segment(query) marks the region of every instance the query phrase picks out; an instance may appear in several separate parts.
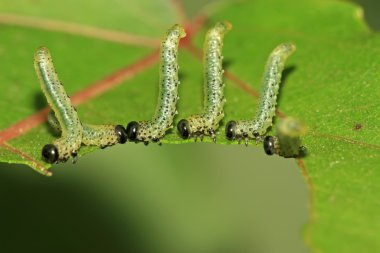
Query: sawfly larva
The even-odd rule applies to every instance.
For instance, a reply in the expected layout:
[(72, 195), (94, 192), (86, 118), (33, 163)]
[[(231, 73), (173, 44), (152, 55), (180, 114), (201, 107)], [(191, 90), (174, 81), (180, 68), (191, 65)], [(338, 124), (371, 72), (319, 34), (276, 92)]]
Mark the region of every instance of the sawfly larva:
[(80, 148), (82, 143), (86, 145), (95, 145), (103, 147), (119, 143), (123, 143), (127, 140), (125, 130), (121, 125), (113, 126), (109, 125), (101, 126), (82, 125), (80, 121), (76, 110), (71, 104), (70, 98), (66, 93), (63, 86), (56, 73), (49, 50), (45, 47), (40, 47), (35, 54), (34, 61), (34, 67), (40, 82), (41, 88), (54, 114), (50, 114), (49, 121), (53, 126), (61, 131), (61, 137), (53, 142), (53, 144), (46, 144), (42, 150), (42, 156), (45, 162), (50, 163), (55, 163), (67, 161), (71, 157), (76, 161), (77, 157), (77, 153)]
[(204, 70), (204, 104), (203, 102), (204, 109), (203, 113), (198, 115), (193, 115), (185, 119), (180, 120), (177, 125), (178, 132), (183, 139), (187, 139), (194, 135), (195, 139), (199, 136), (202, 140), (205, 135), (211, 136), (212, 140), (216, 143), (216, 130), (218, 129), (220, 120), (224, 117), (224, 112), (223, 108), (226, 101), (224, 94), (223, 69), (222, 62), (223, 58), (222, 53), (224, 35), (232, 28), (231, 24), (225, 21), (223, 22), (219, 22), (207, 32), (204, 44), (204, 54), (203, 58)]
[(157, 142), (164, 136), (167, 130), (173, 127), (173, 119), (177, 112), (176, 106), (179, 98), (178, 93), (178, 87), (180, 83), (178, 76), (178, 71), (179, 67), (177, 62), (178, 48), (179, 42), (181, 38), (185, 37), (185, 32), (183, 28), (177, 24), (168, 30), (161, 44), (160, 54), (159, 95), (156, 110), (152, 120), (146, 121), (138, 121), (140, 122), (133, 121), (128, 124), (126, 128), (127, 136), (130, 141), (149, 143), (150, 141)]
[(283, 43), (278, 46), (272, 51), (266, 64), (263, 80), (263, 90), (260, 102), (260, 104), (255, 117), (253, 120), (248, 120), (230, 121), (226, 124), (225, 133), (227, 139), (230, 140), (238, 139), (240, 144), (242, 139), (245, 139), (245, 143), (247, 146), (250, 138), (260, 142), (270, 126), (271, 126), (275, 112), (282, 74), (285, 64), (286, 59), (294, 52), (296, 48), (294, 44), (290, 43)]

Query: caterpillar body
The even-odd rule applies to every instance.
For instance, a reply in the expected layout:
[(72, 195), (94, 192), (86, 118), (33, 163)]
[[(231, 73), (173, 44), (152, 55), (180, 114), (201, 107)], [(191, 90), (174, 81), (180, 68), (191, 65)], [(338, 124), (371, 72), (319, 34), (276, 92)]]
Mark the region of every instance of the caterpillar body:
[(46, 47), (40, 47), (35, 54), (34, 66), (38, 77), (40, 81), (41, 88), (52, 110), (53, 110), (61, 128), (61, 138), (54, 141), (54, 144), (48, 144), (44, 146), (42, 153), (43, 158), (48, 162), (65, 161), (71, 156), (75, 158), (81, 145), (83, 130), (82, 126), (79, 120), (78, 114), (73, 106), (71, 106), (70, 99), (67, 95), (62, 84), (60, 82), (53, 65), (50, 53)]
[[(67, 161), (72, 156), (75, 162), (77, 157), (77, 153), (81, 146), (84, 140), (92, 145), (97, 145), (101, 146), (105, 144), (112, 145), (118, 142), (125, 142), (126, 134), (123, 126), (113, 126), (113, 130), (111, 126), (91, 128), (87, 126), (83, 127), (75, 108), (71, 104), (70, 99), (66, 93), (56, 73), (49, 50), (45, 47), (40, 47), (36, 52), (34, 58), (34, 67), (40, 82), (41, 88), (47, 100), (49, 105), (54, 113), (54, 117), (50, 116), (50, 121), (53, 126), (60, 129), (61, 133), (61, 137), (53, 142), (53, 144), (46, 144), (42, 150), (42, 157), (46, 163), (54, 163)], [(113, 138), (108, 137), (113, 135)], [(97, 136), (100, 139), (96, 140)]]
[[(117, 143), (124, 144), (127, 140), (126, 133), (124, 127), (120, 125), (114, 125), (110, 124), (102, 125), (98, 125), (88, 124), (82, 123), (83, 131), (82, 140), (82, 144), (89, 146), (99, 146), (100, 148), (104, 148), (108, 146), (111, 146)], [(62, 131), (58, 121), (53, 112), (48, 113), (48, 121), (51, 127), (52, 127), (57, 131)]]
[(223, 22), (219, 22), (207, 32), (204, 44), (204, 54), (203, 58), (204, 70), (204, 112), (199, 115), (193, 115), (185, 119), (180, 120), (177, 126), (180, 135), (184, 140), (194, 136), (196, 140), (199, 135), (202, 141), (204, 135), (209, 135), (216, 143), (216, 130), (218, 129), (220, 120), (224, 117), (224, 112), (223, 108), (226, 101), (224, 94), (223, 71), (222, 61), (223, 57), (222, 52), (224, 35), (232, 28), (231, 24), (225, 21)]
[(260, 142), (270, 126), (271, 126), (275, 112), (281, 79), (283, 69), (284, 69), (286, 59), (294, 52), (296, 48), (294, 44), (290, 43), (283, 43), (275, 48), (270, 55), (266, 65), (263, 80), (263, 90), (258, 110), (254, 119), (250, 120), (230, 121), (226, 124), (225, 133), (227, 139), (231, 140), (238, 139), (240, 144), (242, 139), (245, 139), (245, 143), (247, 146), (250, 138)]
[(176, 105), (179, 98), (178, 93), (178, 87), (180, 83), (178, 76), (178, 71), (179, 67), (177, 61), (178, 49), (178, 45), (181, 38), (185, 37), (185, 32), (183, 28), (177, 24), (168, 30), (161, 44), (160, 55), (160, 66), (159, 95), (156, 110), (152, 120), (146, 121), (138, 121), (140, 122), (133, 121), (128, 124), (126, 128), (127, 136), (129, 140), (137, 142), (141, 141), (146, 144), (150, 142), (150, 141), (157, 142), (164, 136), (167, 130), (173, 127), (173, 117), (177, 114)]
[(277, 132), (277, 136), (266, 136), (263, 142), (263, 147), (266, 154), (271, 155), (276, 154), (283, 157), (288, 158), (296, 158), (301, 156), (305, 153), (306, 149), (301, 145), (301, 141), (300, 137), (306, 133), (306, 126), (298, 120), (290, 117), (283, 119), (279, 122), (276, 128)]

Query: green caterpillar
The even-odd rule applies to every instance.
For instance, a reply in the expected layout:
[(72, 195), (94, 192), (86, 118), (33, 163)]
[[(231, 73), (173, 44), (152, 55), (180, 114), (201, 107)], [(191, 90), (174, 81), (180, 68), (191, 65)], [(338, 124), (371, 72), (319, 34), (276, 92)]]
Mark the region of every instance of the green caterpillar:
[(45, 162), (50, 163), (55, 163), (67, 161), (71, 156), (76, 161), (78, 151), (82, 144), (89, 145), (94, 145), (102, 147), (113, 145), (117, 143), (125, 143), (126, 139), (126, 135), (125, 130), (122, 126), (104, 125), (99, 126), (87, 125), (81, 123), (75, 108), (71, 104), (70, 99), (66, 93), (56, 73), (49, 50), (45, 47), (40, 47), (35, 54), (34, 61), (34, 67), (40, 82), (41, 88), (54, 114), (50, 114), (49, 121), (54, 128), (61, 130), (61, 137), (52, 144), (46, 144), (42, 150), (42, 156)]
[(177, 114), (176, 105), (179, 98), (178, 93), (178, 87), (180, 83), (178, 77), (178, 71), (179, 67), (177, 63), (178, 48), (179, 40), (186, 36), (184, 29), (177, 24), (168, 30), (161, 44), (160, 57), (160, 66), (159, 95), (156, 110), (152, 120), (146, 121), (138, 121), (140, 122), (133, 121), (128, 124), (126, 128), (127, 136), (129, 140), (137, 142), (140, 141), (148, 144), (150, 141), (157, 142), (164, 136), (167, 130), (173, 127), (173, 117)]
[(244, 137), (245, 143), (247, 146), (249, 139), (254, 139), (257, 141), (262, 141), (262, 135), (263, 137), (272, 123), (275, 112), (281, 79), (286, 59), (294, 52), (296, 48), (294, 44), (288, 43), (283, 43), (275, 48), (270, 55), (266, 65), (263, 80), (263, 91), (258, 110), (254, 119), (250, 120), (230, 121), (226, 124), (225, 133), (227, 139), (230, 140), (238, 139), (239, 144)]
[(219, 122), (224, 116), (224, 112), (223, 108), (226, 101), (224, 94), (224, 90), (222, 61), (223, 57), (222, 54), (223, 40), (224, 36), (232, 27), (230, 23), (226, 22), (219, 22), (207, 32), (204, 45), (204, 56), (203, 60), (204, 64), (204, 112), (199, 115), (193, 115), (185, 119), (180, 120), (177, 125), (178, 132), (183, 139), (187, 139), (193, 135), (196, 139), (199, 135), (202, 141), (204, 135), (209, 135), (216, 143), (216, 137), (215, 133), (219, 126)]

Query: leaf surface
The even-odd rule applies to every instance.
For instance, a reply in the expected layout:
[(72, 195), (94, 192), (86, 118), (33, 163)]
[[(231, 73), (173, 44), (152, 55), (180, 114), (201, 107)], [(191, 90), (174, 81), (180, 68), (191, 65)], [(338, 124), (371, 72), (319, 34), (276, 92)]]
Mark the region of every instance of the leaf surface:
[[(252, 119), (257, 108), (263, 70), (268, 55), (277, 44), (289, 41), (297, 44), (297, 52), (288, 59), (278, 106), (278, 117), (291, 116), (300, 118), (310, 129), (303, 140), (309, 154), (298, 162), (310, 189), (310, 222), (305, 230), (305, 240), (318, 252), (358, 252), (364, 248), (371, 253), (380, 250), (380, 222), (377, 212), (380, 207), (379, 185), (380, 143), (379, 127), (380, 83), (380, 36), (367, 28), (362, 19), (362, 9), (350, 3), (338, 1), (295, 0), (290, 2), (279, 0), (235, 1), (231, 4), (214, 3), (205, 7), (203, 2), (195, 1), (127, 1), (116, 0), (108, 1), (63, 1), (58, 4), (47, 1), (16, 3), (6, 0), (0, 4), (0, 57), (4, 63), (0, 80), (0, 114), (0, 161), (27, 164), (45, 174), (49, 166), (41, 161), (41, 147), (56, 138), (46, 122), (46, 104), (33, 69), (33, 52), (42, 44), (50, 48), (58, 74), (77, 107), (82, 122), (95, 124), (114, 123), (126, 125), (129, 121), (149, 119), (154, 111), (158, 89), (158, 60), (157, 48), (160, 38), (167, 28), (177, 21), (187, 26), (188, 36), (182, 46), (179, 57), (181, 83), (178, 121), (182, 118), (202, 111), (202, 91), (203, 80), (201, 50), (206, 29), (218, 20), (229, 20), (233, 25), (233, 30), (225, 36), (224, 57), (226, 68), (226, 115), (218, 134), (218, 143), (231, 143), (224, 139), (224, 125), (229, 119)], [(166, 143), (183, 143), (174, 129), (162, 140)], [(80, 156), (96, 148), (82, 147)], [(82, 14), (85, 7), (87, 15)]]

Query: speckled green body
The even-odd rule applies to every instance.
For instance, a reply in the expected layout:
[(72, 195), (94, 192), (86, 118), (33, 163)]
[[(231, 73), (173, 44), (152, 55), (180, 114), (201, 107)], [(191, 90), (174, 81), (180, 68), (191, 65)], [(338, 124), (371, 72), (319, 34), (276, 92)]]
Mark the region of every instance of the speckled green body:
[[(98, 146), (102, 148), (109, 146), (116, 145), (119, 141), (118, 137), (115, 133), (115, 125), (110, 124), (102, 125), (95, 125), (82, 123), (82, 128), (83, 126), (82, 144), (89, 146)], [(61, 127), (54, 114), (51, 111), (48, 115), (48, 121), (51, 126), (57, 131), (61, 131)]]
[(97, 146), (103, 148), (114, 145), (118, 143), (119, 143), (118, 137), (115, 133), (115, 125), (99, 125), (83, 124), (83, 131), (84, 129), (82, 142), (84, 145), (91, 146)]
[(40, 81), (42, 90), (52, 110), (48, 116), (48, 121), (52, 127), (61, 132), (61, 138), (58, 139), (52, 144), (56, 147), (58, 155), (56, 162), (62, 162), (67, 160), (72, 156), (76, 159), (77, 152), (80, 148), (81, 144), (99, 146), (103, 148), (120, 142), (120, 135), (118, 136), (114, 125), (89, 125), (81, 123), (75, 108), (71, 104), (70, 98), (68, 96), (55, 71), (50, 54), (47, 48), (42, 47), (37, 50), (35, 57), (35, 69)]
[(158, 100), (156, 110), (152, 120), (146, 121), (139, 121), (139, 129), (136, 140), (146, 142), (154, 140), (156, 141), (164, 136), (167, 130), (173, 127), (173, 119), (177, 112), (176, 106), (179, 98), (178, 93), (178, 87), (180, 83), (178, 76), (178, 71), (179, 67), (177, 62), (178, 46), (180, 39), (186, 36), (184, 29), (180, 25), (175, 25), (168, 30), (166, 35), (161, 43), (160, 55), (159, 92)]
[(231, 25), (227, 22), (219, 22), (207, 32), (204, 44), (204, 54), (203, 58), (204, 70), (204, 113), (199, 115), (193, 115), (188, 118), (187, 119), (189, 123), (190, 132), (192, 136), (200, 136), (201, 138), (205, 135), (210, 135), (215, 141), (215, 133), (219, 126), (219, 122), (224, 116), (224, 110), (223, 110), (226, 100), (224, 96), (224, 87), (223, 76), (224, 72), (222, 64), (223, 57), (222, 52), (224, 35), (231, 29)]
[(54, 67), (49, 50), (45, 47), (41, 47), (36, 51), (34, 59), (34, 66), (39, 79), (42, 90), (61, 127), (61, 138), (54, 141), (54, 145), (58, 148), (59, 154), (58, 161), (65, 161), (77, 153), (81, 145), (83, 130), (82, 126), (79, 120), (78, 115), (75, 109), (71, 104), (70, 99), (66, 93), (63, 86), (59, 80)]
[(266, 65), (263, 80), (263, 89), (259, 107), (255, 117), (253, 120), (241, 120), (236, 122), (236, 134), (235, 138), (240, 140), (243, 139), (252, 139), (261, 140), (261, 137), (264, 136), (270, 126), (272, 126), (273, 118), (275, 114), (282, 73), (284, 68), (286, 59), (294, 52), (296, 48), (294, 44), (288, 43), (283, 43), (276, 47), (270, 55)]

